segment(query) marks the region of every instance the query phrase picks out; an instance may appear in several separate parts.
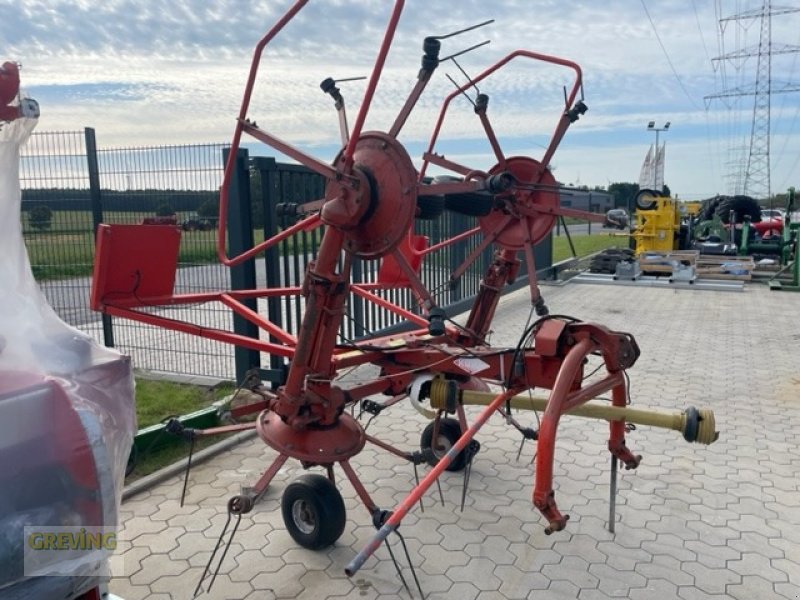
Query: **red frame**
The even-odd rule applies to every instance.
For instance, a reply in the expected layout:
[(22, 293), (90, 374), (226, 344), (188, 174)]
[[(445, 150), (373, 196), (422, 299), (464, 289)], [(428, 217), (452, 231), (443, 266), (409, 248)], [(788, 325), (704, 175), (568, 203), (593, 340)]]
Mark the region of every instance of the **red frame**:
[[(473, 85), (520, 57), (570, 68), (576, 75), (548, 148), (540, 161), (523, 157), (506, 158), (485, 113), (478, 116), (499, 162), (492, 174), (501, 174), (514, 161), (524, 164), (525, 181), (513, 180), (502, 196), (516, 211), (431, 247), (404, 247), (411, 229), (389, 241), (378, 253), (391, 258), (394, 275), (376, 283), (358, 284), (350, 281), (349, 232), (363, 223), (365, 201), (384, 203), (416, 200), (416, 195), (480, 191), (491, 189), (490, 175), (438, 157), (433, 150), (451, 100), (471, 86), (464, 86), (446, 97), (420, 172), (416, 173), (396, 138), (431, 75), (421, 75), (388, 134), (362, 131), (405, 2), (396, 0), (352, 132), (341, 131), (345, 146), (332, 167), (249, 122), (247, 116), (263, 50), (308, 1), (298, 0), (256, 45), (221, 189), (217, 250), (221, 263), (232, 268), (299, 232), (309, 232), (327, 223), (317, 259), (310, 264), (302, 287), (176, 295), (164, 294), (114, 296), (109, 289), (116, 258), (107, 255), (106, 235), (114, 238), (116, 225), (101, 230), (92, 300), (93, 307), (114, 315), (289, 358), (291, 362), (286, 383), (274, 392), (261, 388), (264, 402), (252, 406), (261, 411), (255, 426), (263, 440), (278, 451), (278, 456), (257, 482), (254, 492), (261, 493), (289, 456), (310, 464), (306, 441), (310, 435), (319, 449), (313, 462), (329, 468), (338, 462), (370, 513), (378, 509), (348, 461), (367, 441), (405, 458), (409, 455), (367, 435), (343, 408), (376, 393), (402, 395), (419, 373), (434, 373), (468, 386), (477, 385), (475, 379), (505, 383), (505, 387), (468, 427), (463, 408), (458, 408), (463, 432), (454, 448), (462, 451), (493, 413), (499, 411), (509, 397), (532, 387), (552, 390), (540, 429), (533, 501), (548, 521), (548, 530), (562, 529), (567, 521), (555, 504), (552, 488), (554, 447), (560, 416), (571, 407), (611, 390), (614, 405), (623, 405), (628, 394), (622, 373), (639, 355), (632, 337), (596, 325), (555, 320), (545, 321), (535, 333), (536, 348), (495, 349), (485, 342), (503, 288), (517, 276), (519, 248), (499, 245), (464, 328), (446, 325), (443, 335), (432, 336), (428, 330), (436, 301), (418, 278), (418, 260), (465, 237), (484, 232), (484, 239), (452, 276), (456, 278), (509, 228), (517, 228), (529, 270), (532, 302), (539, 299), (532, 248), (541, 232), (541, 218), (552, 226), (556, 215), (590, 215), (550, 205), (554, 191), (547, 166), (571, 122), (575, 121), (581, 82), (581, 69), (571, 61), (523, 50), (515, 51), (476, 77)], [(225, 243), (230, 185), (237, 151), (245, 132), (326, 177), (328, 184), (320, 210), (237, 256), (227, 257)], [(336, 340), (347, 297), (351, 292), (420, 326), (412, 332), (337, 347)], [(147, 307), (220, 301), (279, 342), (259, 340), (146, 312)], [(241, 300), (301, 294), (307, 299), (300, 334), (293, 335), (245, 306)], [(451, 461), (448, 454), (393, 512), (380, 533), (347, 569), (351, 574), (397, 525)], [(344, 389), (335, 384), (338, 371), (368, 362), (382, 367), (381, 377)], [(412, 289), (422, 309), (422, 316), (382, 298), (374, 292), (397, 288)], [(610, 425), (609, 450), (632, 467), (639, 462), (625, 447), (624, 422)], [(584, 359), (599, 352), (604, 358), (607, 374), (587, 388), (582, 385)], [(463, 174), (465, 181), (425, 185), (422, 178), (429, 163)], [(381, 197), (380, 189), (400, 189), (410, 175), (416, 184), (405, 199)], [(488, 366), (474, 375), (458, 358), (480, 359)], [(396, 234), (377, 222), (367, 229), (367, 235)], [(383, 140), (388, 150), (363, 145), (366, 138)], [(164, 275), (161, 279), (148, 289), (164, 290)], [(347, 125), (341, 105), (338, 122)], [(137, 255), (129, 246), (124, 254)], [(514, 369), (520, 359), (523, 369)]]

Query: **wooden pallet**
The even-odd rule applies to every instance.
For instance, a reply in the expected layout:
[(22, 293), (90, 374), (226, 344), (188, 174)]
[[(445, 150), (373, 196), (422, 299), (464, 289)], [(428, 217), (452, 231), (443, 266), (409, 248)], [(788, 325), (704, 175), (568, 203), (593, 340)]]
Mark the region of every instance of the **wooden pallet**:
[(662, 273), (672, 275), (674, 266), (676, 262), (684, 266), (695, 266), (697, 262), (699, 255), (698, 251), (673, 251), (664, 253), (655, 253), (649, 252), (638, 257), (640, 267), (642, 272), (651, 273)]
[(732, 256), (700, 255), (696, 265), (698, 276), (708, 279), (733, 280), (750, 281), (752, 278), (752, 274), (755, 269), (755, 262), (751, 256)]

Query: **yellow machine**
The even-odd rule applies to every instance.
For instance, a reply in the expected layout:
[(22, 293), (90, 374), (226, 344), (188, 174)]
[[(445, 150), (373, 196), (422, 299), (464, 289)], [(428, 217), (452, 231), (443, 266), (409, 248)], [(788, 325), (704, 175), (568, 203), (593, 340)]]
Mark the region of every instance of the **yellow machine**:
[(635, 216), (635, 227), (631, 233), (631, 237), (635, 240), (635, 252), (637, 257), (646, 252), (668, 252), (679, 249), (681, 233), (681, 220), (682, 216), (680, 203), (671, 197), (663, 197), (659, 192), (645, 189), (639, 191), (635, 198), (636, 211)]

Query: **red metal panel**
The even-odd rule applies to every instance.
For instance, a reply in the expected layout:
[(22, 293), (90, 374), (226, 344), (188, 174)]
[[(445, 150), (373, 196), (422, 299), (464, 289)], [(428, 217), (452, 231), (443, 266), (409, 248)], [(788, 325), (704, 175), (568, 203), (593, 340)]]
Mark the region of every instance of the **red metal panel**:
[(148, 304), (148, 299), (160, 298), (161, 303), (164, 298), (173, 295), (181, 233), (180, 228), (163, 225), (147, 225), (103, 224), (98, 227), (90, 304), (92, 310), (101, 310), (105, 304), (123, 303), (127, 306), (140, 306)]

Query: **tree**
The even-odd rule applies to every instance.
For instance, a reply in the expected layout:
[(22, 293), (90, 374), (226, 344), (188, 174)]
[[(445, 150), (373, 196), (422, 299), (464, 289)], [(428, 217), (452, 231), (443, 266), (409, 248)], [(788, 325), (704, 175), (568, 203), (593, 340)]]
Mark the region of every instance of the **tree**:
[(219, 209), (219, 205), (217, 200), (208, 199), (198, 206), (197, 213), (199, 217), (212, 218), (218, 217)]
[(615, 197), (614, 207), (632, 208), (635, 196), (639, 191), (639, 185), (636, 183), (616, 182), (608, 185), (608, 193)]
[(32, 228), (41, 231), (50, 229), (52, 222), (52, 211), (48, 205), (39, 205), (29, 209), (29, 223)]
[(168, 202), (163, 202), (158, 205), (155, 211), (156, 216), (171, 216), (175, 215), (175, 211), (172, 207)]

